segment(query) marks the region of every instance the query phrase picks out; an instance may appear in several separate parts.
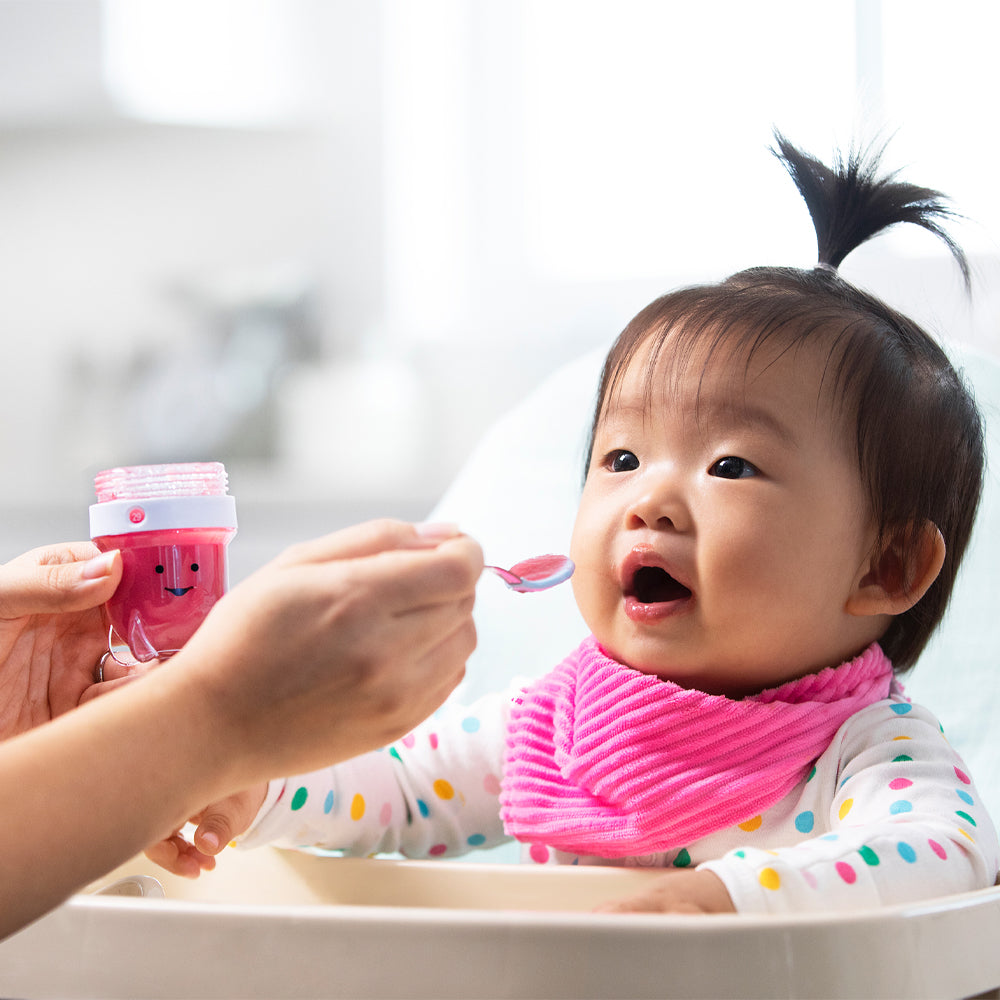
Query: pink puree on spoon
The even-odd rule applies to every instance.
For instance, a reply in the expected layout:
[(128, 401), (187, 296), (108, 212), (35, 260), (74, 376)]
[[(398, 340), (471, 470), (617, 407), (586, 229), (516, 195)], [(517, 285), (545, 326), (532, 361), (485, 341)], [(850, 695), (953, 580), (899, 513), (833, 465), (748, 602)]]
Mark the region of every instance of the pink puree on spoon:
[(490, 565), (485, 567), (500, 577), (510, 589), (523, 593), (546, 590), (569, 579), (575, 568), (574, 562), (565, 555), (547, 554), (530, 558), (517, 563), (509, 570)]

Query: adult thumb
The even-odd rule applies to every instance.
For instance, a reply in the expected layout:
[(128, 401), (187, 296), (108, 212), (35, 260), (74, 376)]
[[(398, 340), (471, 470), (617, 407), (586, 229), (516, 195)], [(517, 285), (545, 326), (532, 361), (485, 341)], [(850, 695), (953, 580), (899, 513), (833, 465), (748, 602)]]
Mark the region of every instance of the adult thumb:
[(110, 598), (120, 582), (122, 569), (120, 552), (114, 550), (90, 558), (59, 562), (48, 562), (33, 558), (31, 553), (0, 566), (0, 619), (14, 619), (30, 615), (81, 611), (98, 606)]

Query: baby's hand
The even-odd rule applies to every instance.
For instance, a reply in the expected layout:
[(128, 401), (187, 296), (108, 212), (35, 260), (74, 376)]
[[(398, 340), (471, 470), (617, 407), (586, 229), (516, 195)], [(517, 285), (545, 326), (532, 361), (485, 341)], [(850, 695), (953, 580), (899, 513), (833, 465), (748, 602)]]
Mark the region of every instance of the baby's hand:
[(644, 912), (667, 913), (732, 913), (736, 910), (722, 880), (709, 870), (672, 870), (653, 880), (649, 889), (626, 899), (606, 904), (598, 908), (599, 912)]
[(178, 831), (144, 851), (148, 858), (175, 875), (196, 879), (202, 871), (209, 871), (215, 868), (215, 857), (236, 837), (247, 830), (263, 804), (268, 784), (264, 783), (210, 805), (189, 820), (197, 826), (191, 843)]

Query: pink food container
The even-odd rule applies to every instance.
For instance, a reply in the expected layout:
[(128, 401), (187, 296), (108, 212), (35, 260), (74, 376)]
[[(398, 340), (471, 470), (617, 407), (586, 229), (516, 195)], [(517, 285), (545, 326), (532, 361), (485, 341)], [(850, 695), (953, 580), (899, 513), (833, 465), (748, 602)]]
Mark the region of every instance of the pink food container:
[(186, 643), (228, 587), (227, 547), (237, 530), (235, 499), (227, 493), (227, 474), (222, 463), (180, 463), (117, 468), (101, 472), (95, 478), (96, 503), (90, 506), (91, 538), (101, 551), (120, 549), (123, 563), (122, 581), (107, 606), (113, 634), (109, 646), (124, 642), (137, 662), (168, 658)]

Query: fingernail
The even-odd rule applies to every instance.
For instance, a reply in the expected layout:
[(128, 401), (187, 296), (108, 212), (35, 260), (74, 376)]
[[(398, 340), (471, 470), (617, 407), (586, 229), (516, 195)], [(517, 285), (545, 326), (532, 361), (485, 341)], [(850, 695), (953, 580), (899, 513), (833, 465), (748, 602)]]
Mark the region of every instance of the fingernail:
[(81, 571), (81, 577), (85, 580), (89, 580), (98, 579), (109, 575), (112, 565), (119, 550), (112, 550), (91, 559), (84, 564)]
[(220, 838), (215, 832), (206, 831), (199, 836), (199, 846), (205, 853), (214, 854), (218, 852), (220, 845)]
[(418, 535), (424, 538), (433, 540), (450, 538), (462, 534), (457, 525), (453, 523), (437, 522), (422, 522), (414, 525), (415, 530)]

